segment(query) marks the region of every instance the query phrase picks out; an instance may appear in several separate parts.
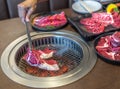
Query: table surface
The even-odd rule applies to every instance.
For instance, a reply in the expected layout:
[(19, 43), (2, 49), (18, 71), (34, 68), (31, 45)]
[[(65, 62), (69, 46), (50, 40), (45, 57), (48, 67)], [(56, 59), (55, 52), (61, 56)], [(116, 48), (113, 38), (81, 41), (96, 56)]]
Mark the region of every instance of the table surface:
[[(117, 66), (106, 63), (98, 58), (98, 59), (95, 66), (94, 67), (86, 76), (82, 78), (77, 81), (67, 85), (61, 87), (53, 88), (51, 89), (120, 89), (120, 66)], [(12, 41), (25, 34), (26, 34), (25, 25), (21, 22), (19, 18), (13, 18), (15, 19), (3, 20), (5, 21), (0, 21), (0, 57), (4, 50)], [(1, 67), (0, 70), (0, 89), (34, 89), (16, 83), (11, 80), (3, 73)], [(67, 15), (72, 15), (71, 10), (66, 9), (65, 11)], [(64, 29), (74, 31), (74, 29), (69, 25)], [(32, 29), (31, 31), (33, 31)]]

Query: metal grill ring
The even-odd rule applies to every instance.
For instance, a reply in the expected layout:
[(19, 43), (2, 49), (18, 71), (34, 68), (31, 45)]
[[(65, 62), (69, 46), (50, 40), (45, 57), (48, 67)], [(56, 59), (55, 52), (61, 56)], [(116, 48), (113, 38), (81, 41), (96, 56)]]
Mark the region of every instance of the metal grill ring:
[(53, 76), (39, 77), (36, 75), (31, 74), (27, 73), (25, 68), (30, 65), (25, 62), (21, 60), (22, 56), (27, 52), (28, 44), (27, 36), (25, 35), (20, 37), (14, 41), (10, 44), (8, 46), (4, 51), (2, 54), (1, 59), (1, 67), (4, 73), (12, 80), (20, 84), (31, 87), (38, 88), (49, 88), (61, 86), (72, 83), (73, 82), (81, 78), (87, 74), (94, 66), (97, 58), (95, 54), (92, 46), (90, 46), (83, 41), (78, 34), (68, 31), (66, 31), (62, 30), (64, 31), (54, 32), (45, 32), (39, 33), (33, 32), (31, 33), (32, 43), (33, 47), (37, 49), (44, 49), (45, 47), (49, 47), (50, 49), (54, 49), (59, 53), (57, 53), (53, 56), (55, 60), (56, 60), (59, 62), (59, 66), (66, 64), (68, 67), (69, 65), (69, 70), (66, 72), (58, 76)]

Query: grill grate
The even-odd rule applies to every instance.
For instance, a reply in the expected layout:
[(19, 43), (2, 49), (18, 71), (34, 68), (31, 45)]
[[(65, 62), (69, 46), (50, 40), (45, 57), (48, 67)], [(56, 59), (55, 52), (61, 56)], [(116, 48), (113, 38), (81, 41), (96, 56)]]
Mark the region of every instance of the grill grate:
[(21, 59), (23, 55), (27, 52), (28, 44), (28, 43), (22, 45), (24, 46), (20, 46), (22, 47), (17, 51), (15, 59), (16, 59), (16, 63), (21, 70), (26, 73), (30, 74), (34, 76), (47, 77), (57, 76), (70, 71), (72, 70), (79, 65), (81, 60), (83, 56), (82, 49), (80, 45), (79, 45), (75, 42), (67, 38), (63, 37), (42, 37), (44, 38), (36, 39), (32, 40), (32, 44), (35, 49), (40, 49), (42, 50), (47, 47), (50, 49), (56, 50), (56, 52), (53, 56), (53, 59), (57, 61), (60, 68), (60, 70), (58, 71), (48, 71), (36, 68), (37, 67), (33, 67), (28, 64), (23, 60)]

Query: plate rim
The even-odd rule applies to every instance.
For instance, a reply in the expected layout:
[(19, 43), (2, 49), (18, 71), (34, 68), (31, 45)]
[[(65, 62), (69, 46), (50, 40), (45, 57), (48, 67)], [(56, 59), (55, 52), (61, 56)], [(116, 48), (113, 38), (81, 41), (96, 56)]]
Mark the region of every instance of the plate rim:
[[(73, 2), (72, 7), (73, 11), (74, 11), (80, 14), (88, 14), (90, 12), (81, 12), (77, 10), (74, 9), (73, 6), (77, 3), (81, 1), (78, 1), (74, 3)], [(92, 0), (87, 0), (84, 2), (90, 2), (88, 1), (93, 2), (94, 2), (100, 5), (101, 7), (97, 10), (96, 10), (92, 12), (96, 12), (102, 9), (102, 4), (100, 2)]]

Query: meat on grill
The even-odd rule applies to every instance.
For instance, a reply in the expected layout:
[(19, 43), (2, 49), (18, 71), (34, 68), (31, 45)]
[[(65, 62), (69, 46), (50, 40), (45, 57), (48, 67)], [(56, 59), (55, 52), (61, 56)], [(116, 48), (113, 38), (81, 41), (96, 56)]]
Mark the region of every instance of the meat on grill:
[(52, 50), (48, 48), (43, 49), (45, 50), (34, 50), (36, 49), (28, 50), (27, 53), (23, 56), (22, 60), (23, 59), (29, 64), (32, 66), (38, 67), (38, 68), (46, 70), (50, 70), (55, 71), (59, 70), (59, 67), (56, 60), (50, 58), (54, 55), (52, 54), (55, 53), (55, 50)]
[(114, 60), (120, 60), (120, 32), (115, 32), (114, 34), (107, 36), (101, 37), (96, 47), (96, 49), (98, 52), (98, 53), (107, 58)]

